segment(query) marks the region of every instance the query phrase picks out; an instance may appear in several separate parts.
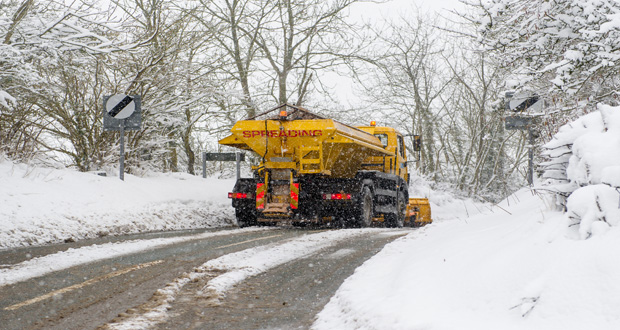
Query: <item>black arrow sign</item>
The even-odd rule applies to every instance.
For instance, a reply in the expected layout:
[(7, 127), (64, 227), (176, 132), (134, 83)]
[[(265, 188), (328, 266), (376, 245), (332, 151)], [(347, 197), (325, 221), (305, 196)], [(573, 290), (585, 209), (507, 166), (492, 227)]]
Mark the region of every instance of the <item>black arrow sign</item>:
[(525, 110), (537, 102), (538, 102), (539, 98), (539, 96), (533, 96), (531, 97), (526, 99), (512, 110), (512, 111), (516, 112), (520, 112)]
[(125, 96), (115, 107), (110, 110), (108, 114), (112, 117), (116, 117), (125, 107), (133, 101), (133, 98), (129, 96)]

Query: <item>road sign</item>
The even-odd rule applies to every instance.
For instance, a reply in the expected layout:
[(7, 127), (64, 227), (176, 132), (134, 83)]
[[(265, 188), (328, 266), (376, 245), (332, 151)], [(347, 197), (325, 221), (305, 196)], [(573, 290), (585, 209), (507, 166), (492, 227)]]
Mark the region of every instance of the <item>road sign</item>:
[(122, 94), (115, 94), (117, 95), (104, 96), (103, 103), (103, 115), (104, 131), (120, 131), (120, 143), (119, 175), (121, 180), (124, 180), (124, 160), (125, 156), (124, 147), (124, 136), (125, 130), (137, 130), (141, 129), (141, 98), (137, 95), (130, 96)]
[(115, 119), (124, 119), (129, 117), (135, 110), (135, 105), (134, 98), (130, 96), (122, 94), (117, 94), (109, 97), (106, 103), (106, 110), (109, 116)]
[[(204, 156), (205, 161), (236, 161), (237, 159), (236, 157), (237, 153), (206, 153), (205, 151)], [(244, 153), (240, 153), (240, 161), (245, 161), (245, 155)]]
[(115, 94), (117, 95), (105, 96), (103, 100), (103, 115), (104, 131), (120, 131), (123, 124), (125, 130), (137, 130), (141, 129), (141, 99), (139, 95), (133, 95)]
[(206, 161), (236, 161), (236, 171), (237, 181), (241, 177), (240, 166), (241, 162), (245, 160), (245, 154), (240, 152), (230, 153), (211, 153), (203, 152), (203, 163), (202, 161), (203, 169), (203, 178), (206, 178)]
[(527, 110), (531, 112), (539, 112), (543, 110), (544, 104), (544, 100), (540, 96), (533, 93), (527, 92), (521, 92), (516, 94), (513, 92), (506, 92), (506, 102), (505, 106), (507, 110), (515, 112), (522, 112)]
[(505, 128), (508, 130), (522, 130), (527, 128), (531, 125), (532, 119), (531, 117), (509, 116), (508, 115), (505, 119)]

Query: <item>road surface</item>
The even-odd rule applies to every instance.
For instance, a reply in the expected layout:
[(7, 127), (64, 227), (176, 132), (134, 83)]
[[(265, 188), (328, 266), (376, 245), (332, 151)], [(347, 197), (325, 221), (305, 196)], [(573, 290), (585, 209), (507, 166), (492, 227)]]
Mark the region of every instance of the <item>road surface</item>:
[[(51, 246), (24, 248), (0, 251), (0, 329), (231, 329), (307, 329), (344, 280), (359, 266), (393, 240), (410, 233), (412, 229), (355, 229), (325, 230), (278, 227), (210, 230), (157, 233), (90, 240)], [(98, 256), (94, 253), (92, 259), (64, 269), (58, 265), (62, 259), (51, 259), (50, 269), (59, 269), (39, 276), (11, 279), (24, 263), (44, 258), (52, 258), (60, 252), (72, 252), (75, 258), (90, 258), (89, 251), (81, 252), (85, 247), (103, 247), (115, 242), (120, 250), (124, 249), (126, 242), (147, 241), (152, 247), (122, 255)]]

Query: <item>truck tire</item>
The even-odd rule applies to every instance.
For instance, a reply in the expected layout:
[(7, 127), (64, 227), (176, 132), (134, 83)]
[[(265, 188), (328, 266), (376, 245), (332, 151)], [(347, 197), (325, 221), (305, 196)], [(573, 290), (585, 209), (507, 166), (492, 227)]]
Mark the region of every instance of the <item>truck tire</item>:
[(237, 221), (238, 227), (242, 228), (250, 226), (256, 226), (257, 224), (257, 219), (256, 214), (253, 213), (255, 212), (251, 212), (237, 208), (236, 210), (235, 208), (235, 213)]
[(397, 207), (397, 214), (386, 214), (385, 216), (386, 226), (393, 228), (399, 228), (403, 227), (405, 216), (406, 218), (406, 210), (407, 206), (405, 203), (405, 198), (403, 192), (398, 193), (396, 209)]
[(372, 222), (374, 213), (373, 196), (371, 190), (367, 186), (362, 189), (361, 197), (359, 201), (357, 206), (356, 223), (357, 226), (362, 228), (370, 226)]

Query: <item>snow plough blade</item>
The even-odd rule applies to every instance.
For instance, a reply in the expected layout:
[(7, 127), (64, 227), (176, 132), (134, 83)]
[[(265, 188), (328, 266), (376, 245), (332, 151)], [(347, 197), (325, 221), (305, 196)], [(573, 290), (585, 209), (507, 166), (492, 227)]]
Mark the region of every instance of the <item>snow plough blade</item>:
[(409, 226), (416, 227), (423, 226), (432, 223), (431, 214), (431, 209), (430, 204), (427, 198), (410, 198), (409, 203), (407, 209), (407, 215), (409, 223)]

